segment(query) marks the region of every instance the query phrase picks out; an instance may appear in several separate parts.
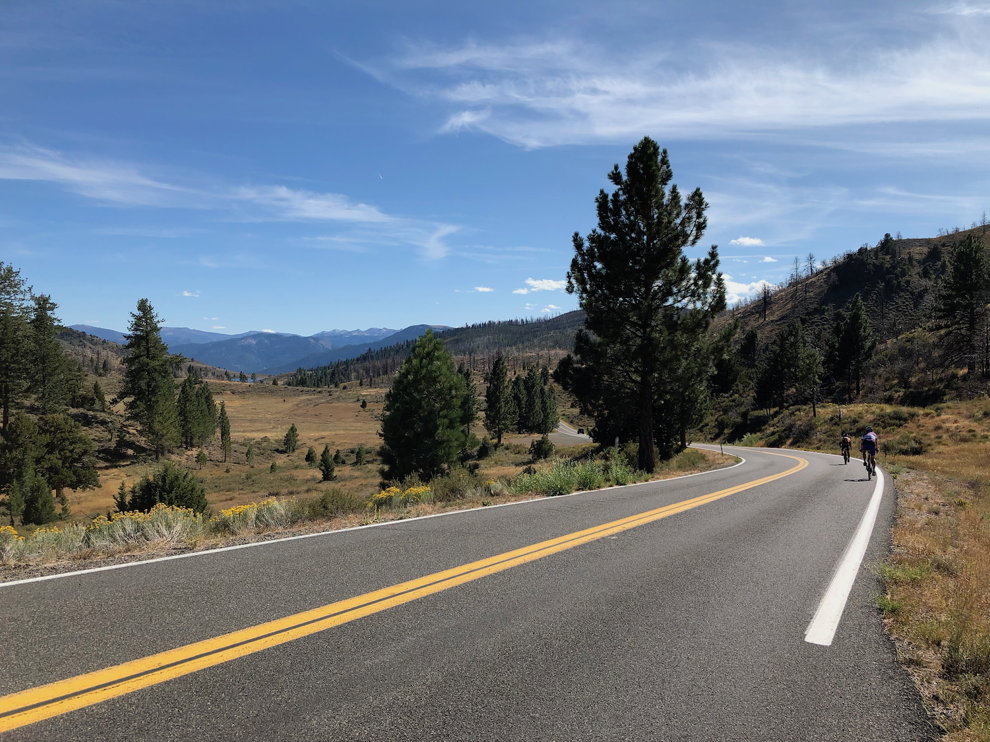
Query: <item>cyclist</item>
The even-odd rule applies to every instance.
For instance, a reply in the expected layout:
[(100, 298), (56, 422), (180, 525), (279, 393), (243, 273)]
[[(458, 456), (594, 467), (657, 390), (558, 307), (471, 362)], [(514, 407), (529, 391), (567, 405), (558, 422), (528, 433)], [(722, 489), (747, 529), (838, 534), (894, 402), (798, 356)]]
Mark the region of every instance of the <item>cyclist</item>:
[(878, 438), (871, 426), (867, 426), (866, 431), (861, 440), (861, 445), (860, 449), (863, 454), (864, 466), (868, 466), (875, 471), (875, 458), (878, 446)]
[(845, 461), (847, 464), (849, 459), (851, 450), (851, 437), (846, 432), (842, 432), (840, 439), (840, 453), (842, 454)]

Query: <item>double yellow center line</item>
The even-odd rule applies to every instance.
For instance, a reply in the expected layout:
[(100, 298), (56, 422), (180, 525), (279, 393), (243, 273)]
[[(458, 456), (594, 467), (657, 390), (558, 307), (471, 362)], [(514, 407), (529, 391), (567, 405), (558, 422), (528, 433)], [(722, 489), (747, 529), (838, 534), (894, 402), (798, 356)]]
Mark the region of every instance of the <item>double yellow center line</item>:
[(483, 577), (688, 510), (795, 473), (808, 465), (807, 460), (794, 456), (786, 456), (800, 462), (786, 471), (736, 486), (542, 542), (345, 600), (111, 667), (16, 693), (0, 698), (0, 732), (8, 731), (119, 696), (313, 634)]

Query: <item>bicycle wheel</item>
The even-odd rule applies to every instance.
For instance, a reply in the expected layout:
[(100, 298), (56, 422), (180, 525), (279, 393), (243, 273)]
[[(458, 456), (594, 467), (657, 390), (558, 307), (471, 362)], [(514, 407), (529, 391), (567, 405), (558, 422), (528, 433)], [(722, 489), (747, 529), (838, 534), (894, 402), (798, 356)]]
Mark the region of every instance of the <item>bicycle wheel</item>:
[(867, 466), (868, 480), (869, 482), (872, 478), (873, 474), (873, 468), (868, 462)]

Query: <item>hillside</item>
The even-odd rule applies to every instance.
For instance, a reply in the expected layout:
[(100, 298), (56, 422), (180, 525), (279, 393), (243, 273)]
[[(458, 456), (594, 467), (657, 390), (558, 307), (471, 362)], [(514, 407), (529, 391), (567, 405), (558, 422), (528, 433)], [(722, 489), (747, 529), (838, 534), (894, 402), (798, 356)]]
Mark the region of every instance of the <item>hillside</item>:
[[(497, 354), (505, 357), (511, 370), (519, 372), (527, 365), (537, 363), (553, 367), (558, 360), (573, 349), (575, 332), (583, 325), (584, 315), (580, 310), (545, 319), (495, 321), (442, 330), (436, 333), (456, 360), (479, 373), (486, 373)], [(324, 386), (361, 380), (371, 386), (387, 386), (411, 350), (415, 338), (389, 345), (389, 338), (358, 356), (315, 367), (302, 366), (303, 371), (293, 374), (289, 383), (305, 386)]]

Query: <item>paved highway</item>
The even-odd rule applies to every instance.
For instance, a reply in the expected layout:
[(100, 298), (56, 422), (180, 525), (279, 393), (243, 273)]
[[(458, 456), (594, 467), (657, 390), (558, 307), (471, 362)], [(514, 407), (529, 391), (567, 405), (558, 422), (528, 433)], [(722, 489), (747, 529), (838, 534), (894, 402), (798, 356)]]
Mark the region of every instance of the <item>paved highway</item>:
[(0, 585), (0, 739), (23, 740), (876, 740), (906, 742), (935, 736), (882, 628), (874, 599), (879, 586), (870, 568), (885, 555), (894, 506), (889, 480), (878, 490), (859, 464), (820, 454), (735, 449), (747, 461), (734, 468), (676, 480), (483, 509), (27, 583)]

